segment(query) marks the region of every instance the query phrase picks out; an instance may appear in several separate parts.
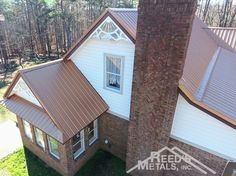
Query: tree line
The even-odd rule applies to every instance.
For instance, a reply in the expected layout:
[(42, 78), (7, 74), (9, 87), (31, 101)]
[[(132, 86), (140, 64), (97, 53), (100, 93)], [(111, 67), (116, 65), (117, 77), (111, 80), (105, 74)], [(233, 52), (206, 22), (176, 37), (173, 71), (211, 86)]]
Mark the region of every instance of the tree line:
[[(10, 63), (12, 59), (17, 59), (19, 64), (21, 64), (22, 60), (33, 59), (56, 59), (61, 57), (72, 45), (93, 22), (107, 7), (126, 8), (133, 8), (137, 7), (137, 0), (0, 0), (0, 66), (3, 65), (4, 67)], [(235, 26), (236, 7), (233, 0), (199, 0), (198, 7), (196, 14), (198, 16), (209, 25), (212, 26), (231, 27)]]
[(61, 57), (72, 45), (92, 23), (107, 7), (126, 8), (132, 8), (136, 7), (137, 3), (135, 0), (0, 0), (0, 53), (1, 63), (6, 65), (13, 58), (19, 58), (20, 63), (22, 59), (37, 58), (49, 58), (54, 59)]
[(236, 1), (234, 0), (199, 0), (199, 3), (197, 12), (196, 12), (199, 17), (206, 23), (210, 26), (229, 27), (235, 27), (236, 5)]

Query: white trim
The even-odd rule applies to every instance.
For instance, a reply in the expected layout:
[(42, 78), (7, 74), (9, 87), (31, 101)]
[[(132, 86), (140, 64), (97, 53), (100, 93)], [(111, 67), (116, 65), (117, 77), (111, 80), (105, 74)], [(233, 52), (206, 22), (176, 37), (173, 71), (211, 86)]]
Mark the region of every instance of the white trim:
[[(125, 57), (123, 56), (116, 55), (112, 54), (104, 53), (104, 81), (103, 79), (104, 85), (104, 89), (115, 92), (116, 93), (122, 94), (123, 92), (123, 88), (124, 72), (124, 67)], [(107, 63), (106, 60), (107, 62), (107, 57), (110, 57), (108, 56), (119, 58), (121, 61), (120, 76), (119, 74), (120, 78), (120, 88), (119, 90), (114, 88), (108, 87), (107, 84), (107, 74), (108, 72), (106, 70)], [(113, 72), (112, 74), (114, 74)]]
[[(24, 132), (26, 136), (26, 137), (32, 141), (33, 141), (33, 136), (31, 128), (30, 123), (24, 120), (23, 121), (22, 119), (24, 128)], [(27, 130), (26, 128), (29, 128), (29, 132), (30, 132), (28, 135)]]
[(59, 144), (58, 141), (55, 139), (49, 136), (47, 137), (48, 141), (48, 145), (50, 154), (54, 156), (55, 158), (60, 159), (60, 155), (59, 150), (58, 150), (59, 149), (59, 145), (58, 145), (58, 149), (57, 149), (58, 151), (58, 155), (56, 155), (56, 154), (52, 152), (51, 147), (50, 139), (52, 139), (56, 141), (57, 143), (57, 144)]
[(98, 138), (98, 124), (97, 119), (93, 121), (93, 125), (94, 127), (93, 132), (94, 130), (94, 136), (90, 139), (89, 140), (89, 146), (91, 146)]
[[(35, 127), (34, 126), (34, 131), (36, 144), (40, 146), (44, 151), (45, 149), (45, 143), (43, 133), (43, 131)], [(42, 135), (43, 143), (43, 144), (42, 146), (39, 142), (38, 144), (37, 138), (37, 134), (38, 134), (41, 133), (40, 135)]]
[(79, 149), (74, 153), (73, 154), (73, 158), (76, 160), (85, 150), (85, 143), (84, 134), (84, 130), (81, 130), (80, 133), (80, 141), (79, 140), (76, 144), (74, 144), (72, 148), (79, 143), (78, 142), (82, 142), (81, 143), (81, 148)]
[[(101, 27), (102, 26), (106, 23), (108, 23), (112, 22), (112, 23), (117, 29), (118, 30), (120, 31), (120, 36), (122, 35), (126, 37), (124, 38), (125, 37), (121, 37), (118, 39), (114, 39), (111, 37), (107, 36), (106, 39), (106, 40), (119, 41), (121, 40), (133, 43), (130, 39), (124, 32), (125, 31), (121, 30), (119, 26), (108, 16), (107, 18), (106, 16), (106, 20), (105, 18), (102, 23), (96, 28), (84, 42), (85, 42), (90, 39), (92, 38), (99, 39), (98, 34), (99, 36), (99, 32), (98, 31)], [(110, 33), (107, 34), (110, 35)]]

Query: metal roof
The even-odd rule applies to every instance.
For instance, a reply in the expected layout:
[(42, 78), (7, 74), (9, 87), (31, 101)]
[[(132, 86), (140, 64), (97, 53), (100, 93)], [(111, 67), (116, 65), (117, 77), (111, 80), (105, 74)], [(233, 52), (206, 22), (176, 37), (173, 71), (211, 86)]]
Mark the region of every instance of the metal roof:
[(11, 111), (16, 114), (23, 119), (32, 124), (36, 127), (40, 129), (56, 139), (61, 142), (63, 142), (63, 136), (62, 132), (58, 129), (44, 110), (29, 102), (15, 95), (14, 95), (7, 99), (4, 100), (0, 103), (4, 106)]
[[(63, 143), (67, 141), (90, 123), (97, 118), (109, 108), (104, 101), (90, 84), (79, 70), (73, 63), (72, 61), (64, 62), (61, 60), (54, 62), (52, 62), (31, 68), (18, 71), (20, 75), (29, 87), (57, 128), (62, 132), (63, 136)], [(42, 127), (48, 125), (46, 121), (42, 123)], [(9, 91), (5, 96), (7, 97), (10, 93)], [(34, 121), (30, 121), (34, 125)], [(15, 85), (12, 83), (11, 87)], [(38, 120), (35, 118), (31, 118), (33, 119)]]
[[(211, 80), (211, 76), (214, 77), (220, 75), (212, 75), (207, 73), (209, 72), (215, 74), (212, 70), (214, 68), (211, 64), (212, 60), (217, 52), (218, 48), (224, 48), (230, 51), (235, 52), (236, 39), (236, 29), (232, 28), (210, 28), (197, 17), (196, 16), (193, 22), (192, 31), (187, 52), (183, 74), (183, 75), (179, 82), (179, 87), (182, 92), (195, 104), (199, 107), (201, 107), (209, 112), (214, 114), (228, 124), (229, 123), (236, 127), (236, 114), (232, 113), (226, 114), (224, 111), (226, 107), (223, 108), (223, 104), (216, 101), (211, 104), (204, 101), (198, 100), (199, 92), (204, 95), (206, 89), (209, 91), (208, 93), (212, 92), (211, 96), (213, 96), (215, 89), (207, 89), (207, 86), (210, 86), (207, 81)], [(83, 43), (102, 21), (104, 19), (108, 16), (110, 16), (132, 40), (135, 44), (136, 39), (137, 21), (137, 9), (108, 9), (105, 13), (98, 18), (100, 19), (96, 21), (91, 28), (86, 31), (85, 34), (73, 48), (65, 55), (64, 60), (69, 60), (69, 57), (73, 52), (76, 49)], [(221, 102), (228, 101), (228, 103), (224, 103), (225, 106), (234, 105), (235, 97), (231, 99), (229, 94), (227, 99)], [(224, 75), (230, 65), (224, 65), (227, 67), (221, 68), (217, 66), (215, 69), (219, 69), (218, 72)], [(222, 86), (223, 82), (215, 82), (215, 87), (222, 88), (222, 92), (231, 92), (224, 90), (227, 86)], [(230, 56), (233, 58), (232, 62), (236, 62), (236, 56), (232, 55)], [(234, 91), (234, 87), (228, 87), (232, 92)], [(235, 75), (236, 69), (235, 69), (230, 72)], [(223, 59), (227, 59), (227, 54), (224, 58), (223, 54), (221, 57)], [(202, 85), (205, 80), (205, 87), (203, 90)], [(234, 79), (232, 77), (228, 77), (225, 79)], [(222, 93), (218, 98), (220, 102)], [(209, 80), (204, 78), (209, 77)], [(222, 106), (222, 108), (218, 107)], [(235, 80), (228, 80), (233, 81)]]

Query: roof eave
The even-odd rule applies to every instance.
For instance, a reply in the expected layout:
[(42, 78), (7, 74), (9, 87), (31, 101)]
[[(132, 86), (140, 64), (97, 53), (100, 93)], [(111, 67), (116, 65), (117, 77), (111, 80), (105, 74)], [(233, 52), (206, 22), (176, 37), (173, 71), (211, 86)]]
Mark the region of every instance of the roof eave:
[(123, 24), (117, 19), (116, 19), (112, 13), (112, 10), (108, 8), (100, 16), (84, 33), (80, 39), (69, 49), (63, 57), (63, 61), (66, 61), (70, 59), (70, 57), (75, 51), (77, 49), (83, 44), (94, 31), (107, 17), (110, 17), (118, 26), (128, 37), (135, 45), (136, 40), (136, 36), (133, 36), (133, 34), (125, 28)]
[(180, 94), (184, 96), (185, 98), (189, 103), (197, 108), (202, 111), (205, 112), (225, 124), (235, 129), (236, 129), (236, 121), (210, 108), (202, 103), (198, 101), (188, 93), (187, 89), (185, 89), (184, 85), (179, 84), (181, 85), (179, 85)]

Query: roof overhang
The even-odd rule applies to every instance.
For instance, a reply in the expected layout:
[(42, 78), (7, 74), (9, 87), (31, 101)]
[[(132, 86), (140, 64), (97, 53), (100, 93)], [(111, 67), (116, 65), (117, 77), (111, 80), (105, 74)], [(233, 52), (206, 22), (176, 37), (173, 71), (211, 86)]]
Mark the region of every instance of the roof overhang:
[(83, 44), (96, 29), (107, 17), (110, 17), (116, 24), (127, 36), (135, 45), (136, 39), (136, 35), (133, 34), (129, 29), (124, 27), (125, 26), (122, 21), (115, 17), (113, 13), (112, 14), (112, 10), (108, 9), (107, 9), (90, 27), (86, 30), (82, 36), (66, 53), (63, 57), (63, 59), (64, 61), (69, 60), (71, 55)]

